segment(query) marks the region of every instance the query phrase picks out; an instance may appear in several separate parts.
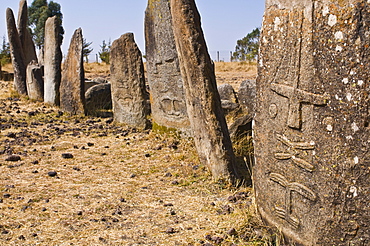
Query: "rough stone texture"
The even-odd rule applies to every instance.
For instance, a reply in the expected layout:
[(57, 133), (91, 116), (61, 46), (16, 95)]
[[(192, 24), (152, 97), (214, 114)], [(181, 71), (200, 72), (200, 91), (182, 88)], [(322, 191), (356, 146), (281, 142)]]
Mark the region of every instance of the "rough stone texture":
[(28, 95), (30, 99), (39, 101), (43, 101), (44, 95), (44, 84), (42, 74), (42, 70), (40, 66), (34, 61), (30, 63), (29, 63), (27, 67), (26, 73), (27, 77), (27, 87)]
[(107, 83), (103, 83), (105, 84), (99, 84), (91, 87), (85, 92), (86, 104), (87, 114), (90, 115), (96, 115), (97, 111), (103, 109), (112, 109), (111, 84)]
[(188, 119), (183, 85), (172, 27), (172, 18), (170, 10), (170, 0), (149, 0), (145, 17), (145, 27), (146, 53), (148, 81), (150, 89), (150, 96), (152, 115), (153, 120), (159, 125), (171, 128), (176, 128), (183, 132), (190, 133), (190, 123)]
[(74, 33), (71, 41), (66, 60), (63, 67), (61, 84), (60, 85), (60, 106), (63, 111), (68, 112), (73, 115), (81, 114), (85, 114), (85, 106), (84, 83), (84, 77), (83, 56), (82, 52), (83, 48), (83, 42), (82, 29), (78, 28)]
[(94, 86), (101, 84), (101, 83), (93, 81), (85, 81), (84, 83), (85, 93), (86, 96), (86, 92), (89, 91), (87, 90)]
[(112, 43), (111, 50), (111, 68), (112, 100), (113, 106), (114, 120), (119, 123), (124, 123), (134, 127), (143, 128), (148, 127), (148, 123), (147, 116), (149, 112), (147, 102), (148, 95), (145, 88), (144, 66), (142, 60), (142, 55), (135, 42), (133, 33), (126, 33)]
[(237, 176), (236, 163), (224, 115), (221, 106), (221, 101), (217, 89), (214, 67), (209, 55), (201, 27), (200, 16), (193, 0), (180, 0), (176, 1), (171, 1), (171, 12), (173, 19), (173, 25), (174, 33), (186, 95), (187, 110), (190, 121), (197, 150), (201, 161), (207, 165), (215, 179), (224, 179), (231, 180)]
[(39, 48), (38, 57), (38, 62), (40, 66), (43, 66), (44, 64), (44, 54), (45, 56), (44, 50), (46, 38), (46, 26), (45, 29), (45, 33), (44, 44), (44, 48), (43, 46), (40, 50)]
[(223, 84), (217, 87), (220, 97), (221, 100), (229, 101), (233, 103), (238, 103), (238, 100), (236, 96), (236, 93), (233, 87), (229, 84)]
[(59, 41), (59, 30), (58, 21), (56, 16), (47, 19), (45, 26), (45, 34), (44, 47), (43, 50), (45, 51), (39, 54), (43, 54), (44, 76), (45, 89), (44, 98), (44, 102), (54, 105), (60, 105), (60, 95), (61, 71), (62, 54)]
[(233, 141), (238, 139), (247, 135), (251, 135), (252, 133), (252, 124), (253, 118), (249, 115), (244, 115), (237, 118), (236, 119), (230, 126), (229, 128), (230, 136)]
[(219, 95), (220, 95), (221, 103), (221, 105), (224, 111), (225, 115), (227, 115), (234, 112), (235, 114), (237, 110), (238, 112), (239, 106), (238, 99), (237, 99), (235, 90), (233, 88), (230, 84), (223, 84), (217, 87)]
[(241, 83), (237, 94), (238, 100), (240, 104), (242, 107), (244, 113), (249, 116), (253, 118), (254, 114), (255, 114), (256, 100), (256, 81), (254, 80), (246, 80)]
[(370, 159), (369, 120), (370, 38), (370, 4), (366, 1), (346, 0), (342, 1), (326, 0), (321, 1), (297, 0), (269, 0), (266, 4), (259, 59), (259, 71), (257, 83), (257, 108), (255, 120), (255, 150), (256, 164), (254, 170), (254, 183), (257, 206), (263, 218), (269, 223), (278, 227), (293, 242), (303, 245), (370, 245)]
[(24, 63), (26, 67), (30, 62), (35, 61), (37, 62), (37, 57), (34, 43), (28, 29), (28, 12), (27, 1), (25, 0), (21, 0), (19, 5), (18, 20), (18, 31), (24, 55)]
[(7, 8), (6, 13), (6, 18), (10, 51), (12, 59), (12, 63), (14, 70), (14, 83), (16, 91), (21, 94), (27, 94), (26, 81), (26, 66), (24, 62), (25, 59), (21, 42), (16, 25), (14, 16), (13, 11), (9, 8)]

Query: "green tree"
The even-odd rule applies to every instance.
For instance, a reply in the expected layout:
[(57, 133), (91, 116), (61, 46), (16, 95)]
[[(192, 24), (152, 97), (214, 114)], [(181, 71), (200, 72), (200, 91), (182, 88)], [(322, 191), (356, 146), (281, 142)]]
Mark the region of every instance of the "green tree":
[(58, 3), (51, 1), (48, 4), (47, 0), (34, 0), (31, 5), (28, 9), (29, 19), (29, 26), (35, 43), (38, 48), (42, 47), (44, 43), (45, 29), (45, 24), (46, 20), (50, 17), (56, 16), (59, 22), (60, 34), (60, 44), (62, 44), (64, 32), (64, 29), (62, 25), (63, 14), (61, 12), (61, 7)]
[(99, 56), (102, 61), (108, 64), (110, 63), (110, 54), (111, 42), (110, 40), (108, 44), (107, 45), (105, 40), (103, 40), (103, 42), (101, 46), (100, 47), (101, 49), (99, 53)]
[(85, 62), (88, 63), (88, 58), (91, 53), (93, 50), (94, 49), (89, 46), (93, 43), (91, 42), (87, 42), (85, 38), (83, 38), (83, 55), (85, 59)]
[(237, 45), (236, 46), (235, 51), (232, 56), (232, 60), (235, 61), (255, 61), (257, 58), (259, 46), (260, 30), (260, 28), (255, 28), (252, 32), (248, 33), (245, 37), (240, 40), (237, 41)]
[(3, 37), (3, 40), (0, 52), (0, 61), (1, 65), (3, 65), (7, 64), (11, 62), (11, 59), (10, 50), (9, 44), (10, 43), (6, 42), (5, 34)]

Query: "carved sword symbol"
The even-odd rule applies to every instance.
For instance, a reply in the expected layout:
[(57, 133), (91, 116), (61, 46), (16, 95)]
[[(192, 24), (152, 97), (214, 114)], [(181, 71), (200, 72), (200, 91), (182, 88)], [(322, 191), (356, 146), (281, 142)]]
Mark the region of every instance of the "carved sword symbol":
[(302, 111), (301, 106), (303, 103), (312, 104), (316, 106), (323, 106), (327, 104), (328, 97), (325, 95), (321, 95), (310, 93), (304, 90), (298, 89), (298, 83), (295, 83), (295, 87), (273, 83), (271, 85), (271, 90), (280, 95), (289, 99), (289, 108), (288, 121), (287, 123), (289, 127), (296, 129), (301, 129), (302, 119)]
[(296, 164), (299, 167), (306, 170), (307, 171), (311, 172), (314, 170), (314, 166), (308, 162), (303, 159), (295, 156), (299, 154), (295, 150), (314, 150), (315, 148), (315, 143), (313, 142), (293, 142), (285, 136), (277, 134), (277, 139), (285, 145), (287, 146), (295, 152), (293, 153), (275, 153), (275, 158), (279, 160), (287, 160), (291, 159), (295, 165)]
[(317, 200), (317, 197), (315, 193), (307, 187), (299, 183), (295, 182), (290, 183), (283, 175), (275, 173), (271, 173), (270, 175), (270, 179), (284, 187), (286, 191), (285, 194), (285, 207), (283, 208), (275, 206), (276, 213), (278, 217), (285, 220), (296, 229), (298, 229), (299, 225), (300, 224), (299, 219), (293, 217), (292, 214), (292, 193), (295, 192), (299, 194), (305, 198), (313, 202)]

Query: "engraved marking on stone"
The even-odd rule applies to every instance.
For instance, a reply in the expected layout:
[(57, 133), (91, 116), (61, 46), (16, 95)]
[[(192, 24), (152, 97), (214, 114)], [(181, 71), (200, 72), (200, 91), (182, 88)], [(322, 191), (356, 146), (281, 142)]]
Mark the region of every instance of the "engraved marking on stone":
[(278, 112), (278, 108), (276, 104), (271, 104), (269, 108), (269, 114), (271, 118), (275, 118), (277, 116)]
[(131, 94), (131, 92), (129, 86), (123, 83), (127, 83), (124, 81), (119, 81), (119, 83), (117, 86), (117, 92), (115, 93), (117, 98), (117, 101), (121, 103), (123, 107), (128, 107), (132, 106), (133, 102), (133, 97)]
[[(280, 95), (289, 99), (288, 109), (289, 107), (287, 125), (294, 129), (301, 129), (302, 125), (302, 104), (312, 104), (318, 106), (323, 106), (327, 104), (327, 96), (311, 93), (298, 88), (301, 82), (301, 75), (304, 70), (312, 69), (303, 63), (302, 65), (302, 59), (303, 47), (305, 47), (312, 44), (310, 40), (305, 39), (302, 35), (304, 33), (303, 28), (305, 18), (303, 10), (299, 14), (300, 20), (298, 20), (300, 23), (299, 32), (295, 33), (297, 28), (293, 28), (293, 34), (298, 36), (297, 37), (294, 44), (289, 42), (289, 47), (286, 48), (293, 50), (294, 53), (290, 52), (286, 52), (281, 62), (288, 62), (283, 67), (282, 76), (277, 76), (277, 74), (283, 64), (279, 65), (276, 71), (275, 78), (285, 78), (286, 82), (291, 82), (292, 86), (276, 83), (272, 83), (270, 89)], [(308, 82), (306, 78), (303, 82)], [(308, 59), (305, 56), (304, 59)]]
[(312, 93), (299, 89), (298, 88), (298, 83), (295, 83), (295, 87), (280, 84), (272, 83), (271, 86), (271, 90), (280, 95), (289, 99), (289, 108), (288, 121), (287, 123), (289, 127), (297, 129), (301, 129), (302, 119), (302, 112), (301, 105), (304, 103), (308, 104), (312, 104), (316, 106), (323, 106), (327, 104), (327, 96)]
[(295, 150), (314, 150), (315, 148), (315, 143), (313, 142), (294, 142), (290, 140), (285, 136), (277, 134), (277, 139), (285, 145), (289, 147), (291, 151), (291, 153), (276, 153), (275, 152), (274, 157), (279, 160), (287, 160), (291, 159), (295, 165), (296, 164), (299, 167), (307, 171), (311, 172), (314, 170), (314, 166), (308, 162), (301, 158), (300, 158), (296, 156), (300, 154)]
[(181, 107), (181, 103), (179, 100), (168, 98), (163, 98), (161, 101), (161, 108), (166, 114), (174, 116), (181, 116), (182, 114), (180, 110), (179, 110)]
[(285, 194), (285, 204), (284, 208), (279, 207), (275, 205), (275, 212), (278, 217), (287, 221), (293, 228), (298, 229), (300, 223), (299, 219), (292, 216), (292, 193), (295, 192), (307, 199), (314, 202), (317, 200), (317, 196), (312, 190), (305, 186), (299, 183), (295, 182), (290, 183), (283, 175), (276, 173), (270, 173), (270, 179), (284, 187), (286, 191)]
[(307, 150), (311, 150), (315, 149), (315, 144), (313, 141), (309, 142), (294, 142), (290, 140), (285, 136), (283, 135), (279, 135), (278, 133), (277, 138), (277, 139), (287, 146), (296, 149)]

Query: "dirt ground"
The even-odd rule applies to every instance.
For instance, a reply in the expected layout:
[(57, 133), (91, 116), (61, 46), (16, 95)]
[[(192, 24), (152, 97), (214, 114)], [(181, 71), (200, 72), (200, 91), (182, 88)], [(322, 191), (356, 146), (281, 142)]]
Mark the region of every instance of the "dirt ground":
[[(206, 167), (199, 163), (192, 140), (179, 138), (169, 133), (142, 132), (122, 125), (115, 125), (110, 118), (100, 118), (76, 116), (71, 117), (48, 105), (17, 96), (12, 89), (12, 82), (0, 82), (0, 245), (208, 245), (276, 245), (276, 236), (272, 235), (256, 215), (253, 200), (253, 193), (250, 187), (232, 188), (213, 182)], [(234, 72), (230, 71), (217, 72), (217, 79), (223, 83), (230, 83), (235, 86), (245, 79), (253, 78), (253, 70)], [(98, 71), (87, 68), (86, 77), (109, 76), (107, 70)]]

